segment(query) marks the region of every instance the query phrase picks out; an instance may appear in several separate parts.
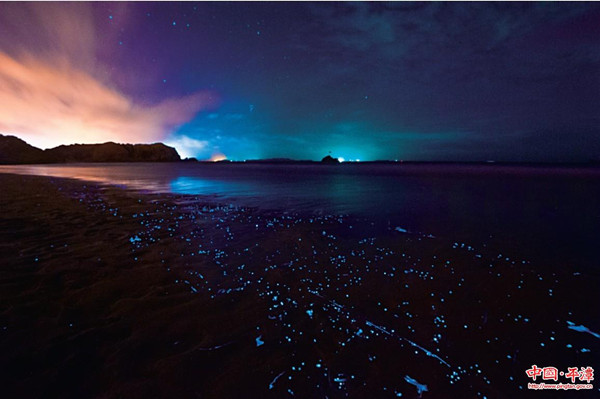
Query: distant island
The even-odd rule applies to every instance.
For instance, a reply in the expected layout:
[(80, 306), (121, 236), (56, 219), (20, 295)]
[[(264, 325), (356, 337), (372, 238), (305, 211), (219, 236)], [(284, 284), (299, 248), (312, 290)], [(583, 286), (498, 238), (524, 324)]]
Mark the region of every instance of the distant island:
[(14, 136), (0, 135), (0, 164), (21, 164), (95, 162), (176, 162), (182, 161), (176, 149), (161, 143), (149, 144), (121, 144), (110, 142), (99, 144), (83, 144), (63, 145), (53, 148), (44, 150), (37, 148)]
[(321, 161), (321, 163), (328, 164), (338, 164), (341, 162), (336, 158), (334, 158), (329, 155), (326, 155)]

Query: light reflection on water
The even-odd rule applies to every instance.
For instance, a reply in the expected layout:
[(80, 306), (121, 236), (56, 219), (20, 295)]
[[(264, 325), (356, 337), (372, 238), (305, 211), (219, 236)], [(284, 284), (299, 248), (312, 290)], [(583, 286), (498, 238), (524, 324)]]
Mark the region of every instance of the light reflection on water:
[[(226, 194), (236, 196), (244, 196), (252, 190), (250, 185), (237, 182), (232, 182), (185, 176), (181, 176), (170, 181), (168, 191), (177, 194), (202, 195), (218, 196)], [(160, 192), (164, 190), (156, 190)]]
[(562, 251), (565, 258), (585, 257), (590, 259), (598, 255), (594, 242), (600, 234), (600, 174), (599, 169), (537, 168), (459, 165), (316, 165), (208, 164), (166, 163), (129, 163), (125, 164), (84, 164), (0, 166), (0, 172), (63, 177), (122, 186), (147, 192), (165, 192), (208, 196), (241, 205), (295, 212), (350, 214), (409, 230), (466, 239), (487, 240), (492, 236), (547, 253)]

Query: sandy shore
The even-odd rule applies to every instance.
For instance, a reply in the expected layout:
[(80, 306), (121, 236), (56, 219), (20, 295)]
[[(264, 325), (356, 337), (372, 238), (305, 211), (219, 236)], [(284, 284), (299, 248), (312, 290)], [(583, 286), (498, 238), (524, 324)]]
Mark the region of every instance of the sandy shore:
[[(0, 366), (3, 391), (13, 398), (121, 398), (376, 397), (460, 397), (515, 398), (540, 394), (529, 391), (525, 371), (534, 364), (566, 371), (568, 367), (598, 366), (600, 320), (598, 306), (599, 273), (514, 257), (510, 249), (475, 248), (468, 244), (394, 229), (377, 231), (366, 221), (335, 215), (312, 217), (212, 204), (207, 199), (189, 196), (146, 194), (63, 179), (0, 174)], [(595, 383), (593, 391), (570, 392), (578, 397), (597, 397), (599, 390)]]

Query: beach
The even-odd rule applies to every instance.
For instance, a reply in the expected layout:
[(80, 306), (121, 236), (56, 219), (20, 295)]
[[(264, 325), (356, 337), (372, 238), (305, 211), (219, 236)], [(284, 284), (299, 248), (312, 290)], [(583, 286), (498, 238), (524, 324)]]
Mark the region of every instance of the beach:
[[(599, 348), (600, 314), (597, 304), (598, 270), (519, 257), (518, 248), (497, 248), (411, 231), (399, 226), (377, 227), (366, 219), (334, 214), (308, 215), (221, 203), (207, 196), (153, 193), (62, 178), (0, 174), (0, 351), (1, 382), (8, 397), (115, 398), (175, 397), (179, 398), (316, 397), (430, 397), (516, 398), (530, 396), (526, 371), (534, 365), (559, 368), (596, 366)], [(597, 397), (598, 387), (576, 392), (577, 397)]]

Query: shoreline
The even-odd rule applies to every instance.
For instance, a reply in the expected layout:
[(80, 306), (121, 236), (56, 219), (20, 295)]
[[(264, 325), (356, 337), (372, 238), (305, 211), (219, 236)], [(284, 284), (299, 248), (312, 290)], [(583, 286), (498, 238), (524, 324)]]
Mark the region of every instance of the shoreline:
[(292, 393), (304, 397), (367, 397), (417, 396), (417, 389), (405, 376), (428, 386), (427, 397), (461, 396), (520, 397), (527, 395), (525, 370), (535, 363), (562, 368), (592, 364), (600, 339), (568, 328), (567, 320), (598, 332), (598, 310), (573, 304), (595, 304), (598, 276), (590, 271), (546, 269), (519, 259), (506, 258), (489, 248), (475, 248), (445, 239), (391, 230), (377, 233), (365, 230), (357, 220), (339, 215), (302, 216), (213, 203), (197, 196), (143, 193), (62, 178), (0, 174), (1, 236), (0, 255), (5, 261), (0, 273), (0, 341), (4, 385), (18, 397), (195, 397), (278, 397)]

